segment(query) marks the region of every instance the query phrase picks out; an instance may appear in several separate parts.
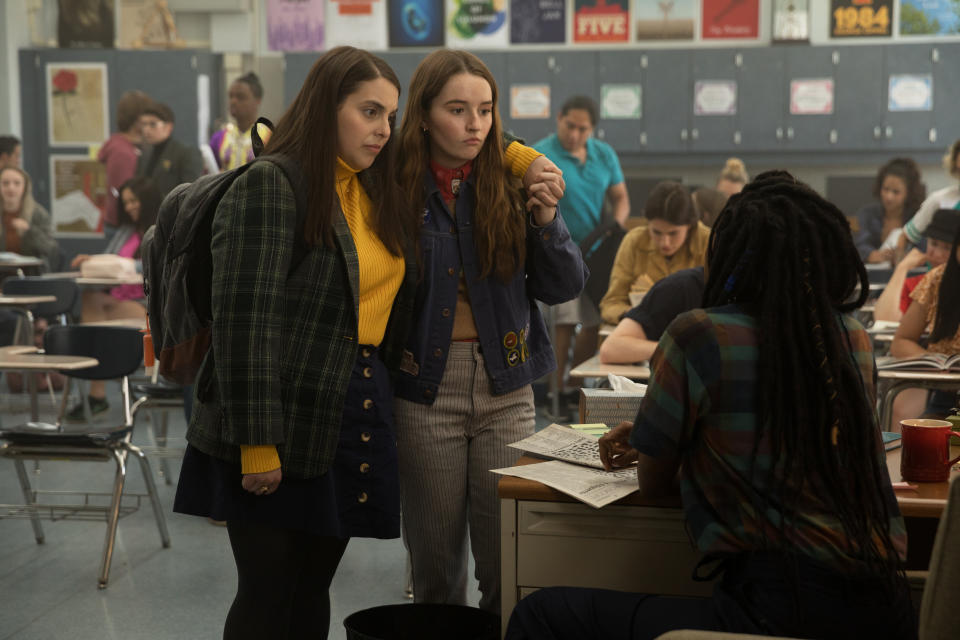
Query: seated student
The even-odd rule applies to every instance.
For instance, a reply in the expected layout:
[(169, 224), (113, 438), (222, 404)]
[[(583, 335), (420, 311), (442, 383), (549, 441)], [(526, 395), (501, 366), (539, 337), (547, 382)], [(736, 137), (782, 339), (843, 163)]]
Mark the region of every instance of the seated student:
[(949, 256), (953, 239), (960, 229), (960, 212), (948, 209), (939, 210), (935, 213), (932, 221), (923, 234), (926, 239), (926, 250), (922, 252), (914, 247), (897, 266), (875, 305), (873, 316), (875, 320), (882, 321), (898, 322), (909, 307), (911, 300), (910, 295), (922, 279), (924, 274), (908, 276), (908, 272), (926, 265), (931, 268), (944, 264)]
[[(890, 349), (891, 355), (898, 357), (910, 357), (921, 356), (927, 353), (938, 353), (950, 355), (960, 353), (960, 231), (954, 238), (947, 261), (928, 272), (910, 295), (912, 302), (902, 318)], [(925, 414), (932, 417), (944, 417), (950, 414), (953, 407), (957, 406), (957, 393), (953, 391), (931, 391), (928, 397)], [(921, 336), (929, 331), (929, 336), (926, 347), (921, 346)]]
[(645, 293), (658, 281), (672, 273), (703, 264), (710, 229), (701, 223), (690, 196), (685, 188), (677, 182), (665, 181), (656, 185), (649, 195), (644, 212), (648, 222), (627, 232), (618, 250), (611, 273), (609, 288), (600, 303), (601, 316), (608, 324), (616, 324), (631, 307), (630, 293)]
[(26, 172), (16, 166), (8, 165), (0, 170), (0, 199), (2, 199), (2, 226), (0, 226), (0, 251), (8, 251), (42, 259), (48, 269), (59, 267), (59, 246), (52, 233), (52, 223), (50, 213), (33, 199), (31, 181)]
[[(923, 202), (914, 216), (904, 224), (901, 236), (898, 240), (898, 249), (905, 249), (908, 243), (919, 243), (926, 228), (930, 223), (936, 211), (942, 209), (960, 209), (960, 185), (953, 184), (930, 194)], [(955, 178), (960, 178), (960, 138), (951, 145), (943, 159), (943, 165), (948, 174)]]
[(706, 227), (711, 227), (725, 205), (729, 197), (726, 193), (717, 189), (706, 187), (701, 187), (694, 190), (691, 195), (691, 198), (700, 220)]
[(550, 588), (535, 592), (516, 605), (505, 638), (648, 639), (672, 629), (694, 629), (811, 638), (917, 638), (911, 601), (901, 563), (906, 554), (906, 532), (889, 479), (875, 413), (875, 370), (870, 337), (850, 314), (866, 300), (868, 280), (843, 212), (786, 172), (762, 173), (727, 205), (713, 229), (703, 308), (682, 314), (667, 328), (652, 359), (652, 378), (635, 423), (624, 422), (600, 440), (601, 458), (607, 466), (624, 466), (636, 460), (640, 495), (654, 497), (680, 491), (689, 532), (704, 556), (696, 572), (719, 576), (710, 599), (665, 597), (594, 589)]
[[(155, 223), (162, 199), (157, 187), (147, 178), (140, 177), (128, 180), (119, 189), (121, 207), (118, 212), (119, 226), (103, 252), (134, 259), (139, 263), (141, 240), (147, 229)], [(145, 296), (142, 285), (118, 285), (108, 290), (84, 289), (82, 299), (81, 322), (90, 322), (121, 319), (143, 319), (145, 314), (144, 300)], [(109, 410), (103, 381), (92, 381), (90, 385), (89, 406), (93, 416)], [(67, 414), (66, 419), (72, 421), (84, 421), (83, 407), (79, 403)], [(70, 266), (77, 270), (91, 257), (86, 254), (79, 254), (73, 260)]]
[(718, 177), (715, 185), (715, 189), (728, 197), (740, 192), (749, 180), (749, 176), (746, 170), (745, 164), (739, 158), (731, 157), (726, 160), (725, 164)]
[(670, 275), (656, 283), (644, 297), (640, 304), (632, 308), (625, 314), (613, 333), (606, 338), (600, 347), (600, 360), (604, 363), (631, 363), (647, 360), (651, 357), (664, 330), (679, 314), (701, 306), (704, 289), (704, 267), (693, 267)]
[(877, 173), (873, 189), (873, 196), (877, 200), (861, 208), (856, 215), (858, 228), (854, 235), (854, 241), (862, 259), (868, 263), (891, 263), (895, 257), (895, 242), (888, 240), (893, 233), (899, 234), (904, 224), (912, 218), (926, 197), (926, 189), (922, 181), (919, 168), (913, 160), (908, 158), (894, 158), (882, 166)]

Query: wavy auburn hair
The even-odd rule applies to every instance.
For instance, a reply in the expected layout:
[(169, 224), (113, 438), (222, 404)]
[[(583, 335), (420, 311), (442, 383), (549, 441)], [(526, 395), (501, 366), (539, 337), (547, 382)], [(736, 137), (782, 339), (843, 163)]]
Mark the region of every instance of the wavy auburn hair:
[(428, 119), (433, 102), (453, 76), (466, 73), (483, 78), (490, 86), (493, 100), (492, 125), (472, 166), (472, 174), (476, 176), (475, 243), (478, 255), (481, 277), (492, 275), (504, 283), (512, 278), (525, 261), (526, 222), (520, 183), (505, 167), (501, 118), (497, 107), (498, 89), (492, 74), (478, 57), (465, 51), (441, 49), (426, 56), (417, 67), (412, 78), (400, 132), (400, 152), (402, 159), (399, 182), (405, 199), (409, 228), (418, 232), (426, 196), (424, 181), (430, 157), (430, 141), (428, 132), (423, 131), (422, 126)]
[[(304, 236), (308, 244), (334, 246), (333, 215), (336, 200), (335, 175), (337, 163), (338, 111), (343, 102), (362, 82), (385, 78), (400, 92), (400, 83), (391, 67), (382, 59), (366, 51), (347, 46), (342, 46), (330, 50), (318, 59), (311, 69), (299, 93), (277, 123), (274, 132), (264, 150), (264, 154), (282, 154), (293, 158), (300, 167), (309, 205), (304, 224)], [(396, 256), (402, 256), (404, 239), (404, 224), (397, 210), (400, 199), (394, 175), (394, 143), (390, 137), (370, 167), (360, 172), (359, 178), (373, 204), (372, 227), (389, 251)]]

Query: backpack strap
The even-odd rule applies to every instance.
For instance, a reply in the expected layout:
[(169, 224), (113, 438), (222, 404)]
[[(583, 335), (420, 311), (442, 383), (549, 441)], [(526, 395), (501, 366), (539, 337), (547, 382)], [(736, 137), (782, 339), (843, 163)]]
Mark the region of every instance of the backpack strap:
[(269, 162), (279, 167), (286, 177), (294, 192), (296, 207), (296, 228), (299, 233), (295, 233), (294, 254), (291, 263), (290, 272), (294, 271), (306, 256), (308, 249), (302, 232), (305, 220), (307, 208), (307, 195), (302, 173), (296, 162), (288, 156), (280, 154), (273, 154), (259, 157), (250, 163), (264, 161)]

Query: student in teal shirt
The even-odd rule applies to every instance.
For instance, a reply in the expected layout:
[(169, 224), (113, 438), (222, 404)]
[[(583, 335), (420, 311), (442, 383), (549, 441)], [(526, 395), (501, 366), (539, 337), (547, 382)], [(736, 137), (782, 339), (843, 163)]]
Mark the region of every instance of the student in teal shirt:
[[(598, 120), (598, 107), (591, 98), (584, 96), (572, 96), (564, 103), (557, 118), (557, 132), (535, 143), (532, 147), (550, 158), (563, 172), (566, 190), (558, 206), (574, 243), (579, 244), (600, 224), (605, 199), (609, 198), (615, 219), (622, 227), (629, 215), (630, 205), (622, 171), (615, 150), (608, 144), (592, 136)], [(582, 325), (574, 349), (574, 366), (596, 353), (600, 316), (595, 304), (583, 294), (578, 299), (556, 306), (556, 338), (554, 345), (557, 361), (558, 388), (563, 390), (567, 356), (577, 323)], [(610, 274), (597, 274), (592, 277), (607, 278)]]

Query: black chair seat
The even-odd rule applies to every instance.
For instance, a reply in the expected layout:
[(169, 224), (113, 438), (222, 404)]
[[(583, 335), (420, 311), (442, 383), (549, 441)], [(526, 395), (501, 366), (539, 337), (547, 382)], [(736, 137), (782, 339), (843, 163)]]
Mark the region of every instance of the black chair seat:
[(78, 447), (105, 448), (122, 441), (131, 430), (133, 426), (123, 426), (111, 429), (104, 429), (79, 425), (75, 428), (67, 427), (61, 430), (56, 429), (56, 425), (50, 425), (46, 424), (34, 426), (28, 424), (0, 431), (0, 439), (5, 441), (15, 446), (56, 446)]
[(157, 399), (181, 399), (183, 396), (183, 388), (182, 386), (164, 381), (159, 381), (155, 383), (142, 383), (134, 384), (132, 388), (136, 395), (142, 395)]

